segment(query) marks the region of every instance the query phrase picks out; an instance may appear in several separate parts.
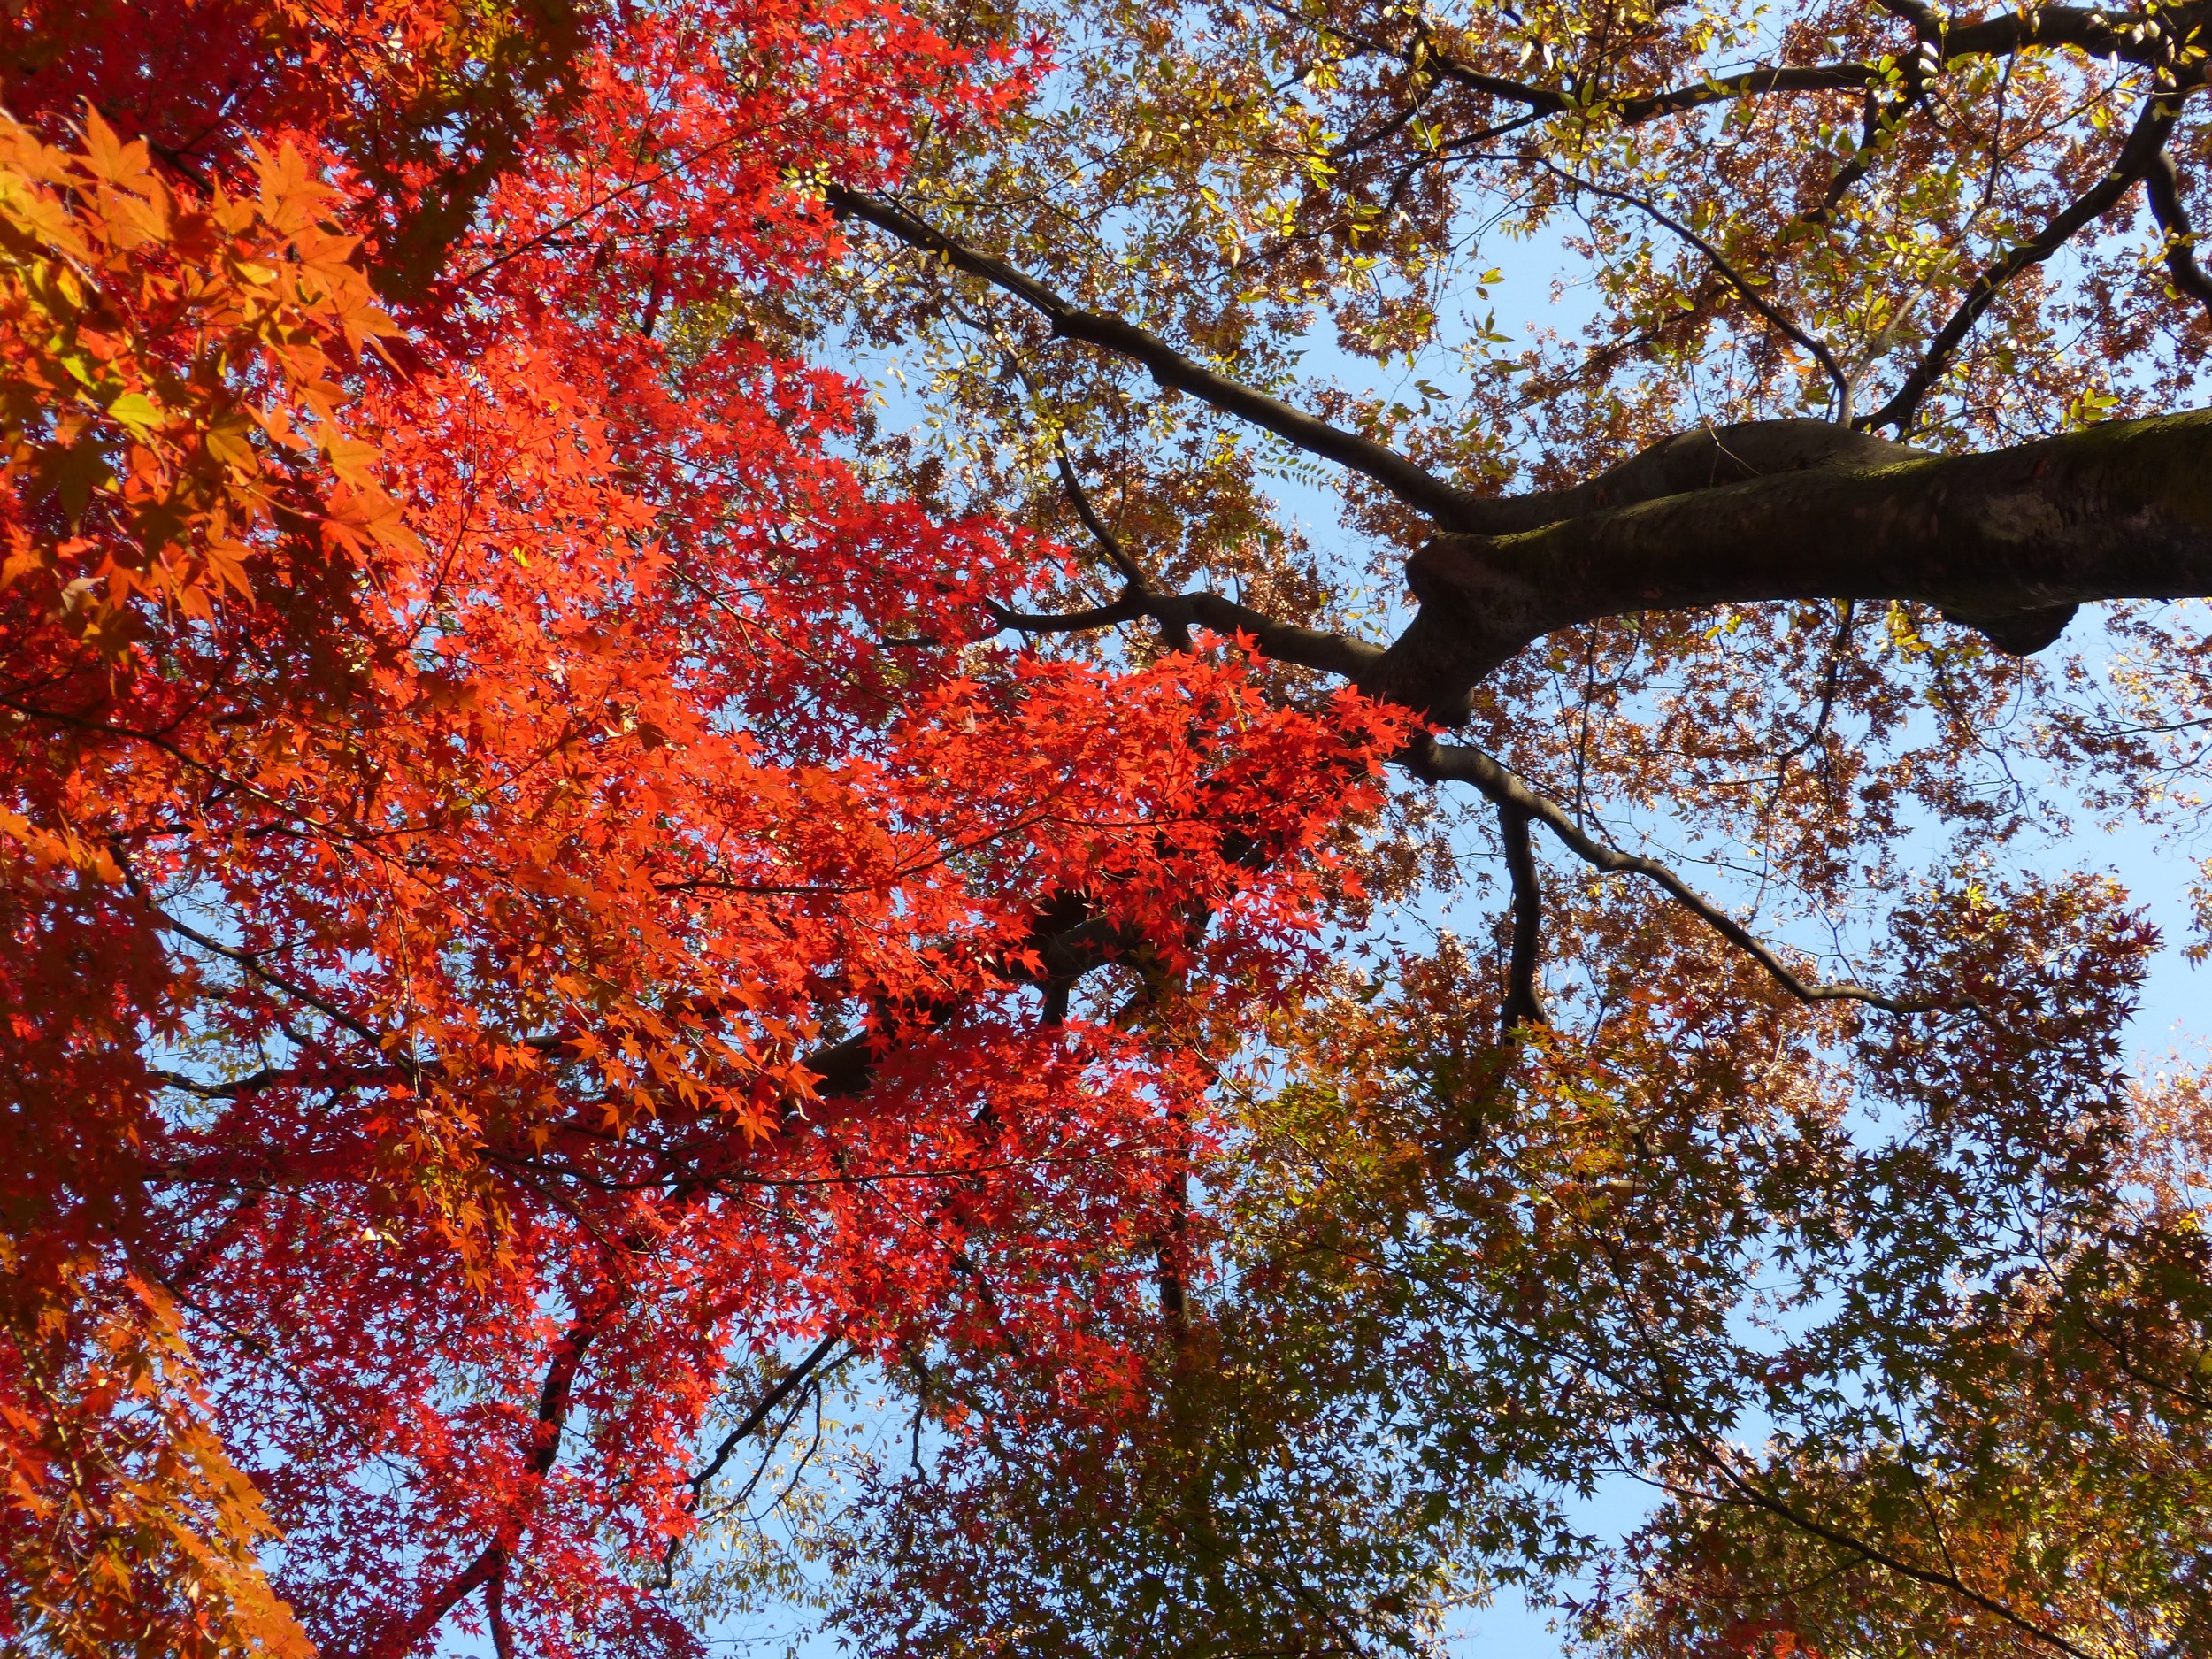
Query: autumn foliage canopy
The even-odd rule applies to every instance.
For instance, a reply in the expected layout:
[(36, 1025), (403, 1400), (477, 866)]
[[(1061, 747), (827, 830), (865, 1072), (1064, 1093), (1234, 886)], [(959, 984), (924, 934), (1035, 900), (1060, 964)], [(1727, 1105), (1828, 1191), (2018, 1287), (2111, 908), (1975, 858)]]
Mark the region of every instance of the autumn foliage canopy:
[[(718, 1477), (797, 1386), (873, 1369), (917, 1413), (911, 1468), (870, 1464), (829, 1563), (844, 1624), (874, 1651), (1013, 1654), (1418, 1651), (1471, 1595), (1593, 1570), (1567, 1499), (1628, 1470), (1664, 1502), (1574, 1601), (1583, 1639), (1613, 1654), (2180, 1653), (2207, 1631), (2205, 1096), (2192, 1077), (2126, 1078), (2119, 1035), (2158, 937), (2109, 878), (2020, 873), (2015, 854), (2052, 814), (1999, 784), (2012, 738), (2098, 811), (2151, 817), (2190, 801), (2209, 649), (2154, 603), (2212, 593), (2200, 518), (2162, 495), (2202, 425), (2109, 425), (2191, 387), (2205, 326), (2139, 319), (2204, 288), (2169, 150), (2203, 54), (2150, 13), (2143, 126), (2094, 122), (2054, 88), (2105, 36), (1997, 39), (1913, 5), (1799, 19), (1763, 83), (1706, 73), (1755, 30), (1609, 5), (1439, 22), (1411, 8), (913, 8), (883, 1), (28, 0), (0, 20), (0, 1645), (12, 1654), (405, 1656), (465, 1635), (509, 1655), (699, 1652)], [(1468, 357), (1468, 417), (1298, 384), (1288, 345), (1325, 315), (1349, 358), (1412, 361), (1468, 210), (1451, 168), (1495, 164), (1525, 234), (1573, 211), (1602, 303), (1587, 342)], [(2020, 260), (2042, 196), (2004, 194), (2005, 227), (1963, 209), (1985, 150), (2105, 213), (2158, 207), (2151, 257), (2090, 243), (2072, 302)], [(1402, 587), (1324, 565), (1264, 493), (1316, 457), (1350, 470), (1346, 523), (1411, 565), (1412, 623)], [(1784, 91), (1823, 100), (1757, 164), (1691, 142), (1689, 122)], [(1750, 896), (1732, 909), (1623, 840), (1672, 815)], [(918, 353), (923, 438), (891, 434), (851, 356)], [(2113, 599), (2112, 656), (2062, 673), (2032, 662), (2080, 603)], [(1496, 882), (1503, 910), (1473, 940), (1378, 921)], [(1844, 180), (1760, 238), (1778, 156)], [(1577, 479), (1714, 419), (1768, 423), (1630, 472)], [(2054, 547), (1971, 518), (2032, 495)], [(1829, 944), (1770, 943), (1767, 887)]]
[[(772, 4), (615, 18), (414, 4), (36, 8), (11, 26), (36, 69), (11, 88), (5, 147), (6, 551), (5, 1357), (0, 1360), (12, 1632), (78, 1652), (410, 1653), (466, 1596), (537, 1647), (663, 1640), (653, 1602), (622, 1574), (687, 1528), (687, 1455), (731, 1351), (797, 1330), (883, 1346), (964, 1319), (1103, 1365), (1175, 1127), (1203, 1081), (1211, 996), (1266, 997), (1299, 971), (1333, 826), (1367, 802), (1393, 723), (1352, 702), (1310, 714), (1268, 706), (1233, 644), (1116, 677), (976, 648), (1045, 550), (1010, 529), (876, 499), (836, 448), (855, 414), (849, 382), (734, 337), (684, 358), (634, 316), (803, 273), (835, 253), (836, 232), (803, 180), (895, 178), (918, 119), (988, 120), (1021, 68), (960, 51), (888, 6)], [(1036, 917), (1064, 911), (1175, 980), (1179, 1041), (1101, 1020), (1044, 1022), (1013, 993), (1048, 979)], [(713, 227), (711, 241), (671, 251), (623, 234), (628, 222)], [(625, 152), (649, 126), (684, 165), (641, 174)], [(184, 1334), (203, 1317), (236, 1345), (237, 1371)]]

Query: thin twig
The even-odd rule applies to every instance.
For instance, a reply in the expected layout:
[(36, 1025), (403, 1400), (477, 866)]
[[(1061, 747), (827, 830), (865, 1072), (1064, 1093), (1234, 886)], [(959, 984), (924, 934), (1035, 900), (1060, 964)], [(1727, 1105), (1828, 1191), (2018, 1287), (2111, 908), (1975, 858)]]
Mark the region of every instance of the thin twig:
[(1756, 287), (1709, 240), (1643, 196), (1595, 183), (1541, 157), (1525, 157), (1572, 188), (1634, 208), (1697, 249), (1747, 305), (1777, 331), (1810, 352), (1828, 377), (1835, 390), (1839, 424), (1848, 424), (1852, 380), (1829, 348), (1757, 291)]

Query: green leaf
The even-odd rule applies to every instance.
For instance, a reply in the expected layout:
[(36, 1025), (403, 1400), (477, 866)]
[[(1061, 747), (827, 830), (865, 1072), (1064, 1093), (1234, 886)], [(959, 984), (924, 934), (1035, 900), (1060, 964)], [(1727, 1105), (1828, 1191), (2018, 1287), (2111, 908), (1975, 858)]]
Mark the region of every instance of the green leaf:
[(112, 419), (119, 422), (135, 436), (142, 439), (150, 436), (152, 430), (163, 419), (162, 411), (142, 393), (127, 392), (108, 405), (106, 412)]

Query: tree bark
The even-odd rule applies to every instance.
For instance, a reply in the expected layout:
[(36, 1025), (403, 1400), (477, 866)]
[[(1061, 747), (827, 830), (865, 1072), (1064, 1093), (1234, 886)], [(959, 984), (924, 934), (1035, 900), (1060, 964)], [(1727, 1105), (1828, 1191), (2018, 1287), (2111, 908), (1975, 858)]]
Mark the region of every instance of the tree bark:
[[(1935, 457), (1839, 433), (1826, 450), (1796, 422), (1762, 423), (1673, 439), (1578, 490), (1499, 503), (1501, 522), (1565, 509), (1557, 522), (1491, 534), (1444, 531), (1408, 560), (1408, 580), (1421, 609), (1404, 634), (1360, 677), (1366, 690), (1453, 723), (1464, 718), (1471, 688), (1525, 647), (1558, 628), (1635, 611), (1808, 599), (1905, 600), (1937, 606), (2017, 655), (2050, 644), (2078, 603), (2111, 599), (2212, 596), (2212, 411), (2103, 426), (1978, 456)], [(1737, 480), (1656, 495), (1695, 478), (1701, 466)]]

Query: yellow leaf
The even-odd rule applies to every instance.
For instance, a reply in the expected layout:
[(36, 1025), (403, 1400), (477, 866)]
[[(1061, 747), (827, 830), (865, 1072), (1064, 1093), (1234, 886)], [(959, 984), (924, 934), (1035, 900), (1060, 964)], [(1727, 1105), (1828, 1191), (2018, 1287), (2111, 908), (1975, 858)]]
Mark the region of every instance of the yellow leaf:
[(126, 145), (88, 102), (85, 107), (86, 149), (83, 159), (92, 175), (108, 183), (132, 186), (143, 179), (149, 170), (149, 148), (142, 139)]

